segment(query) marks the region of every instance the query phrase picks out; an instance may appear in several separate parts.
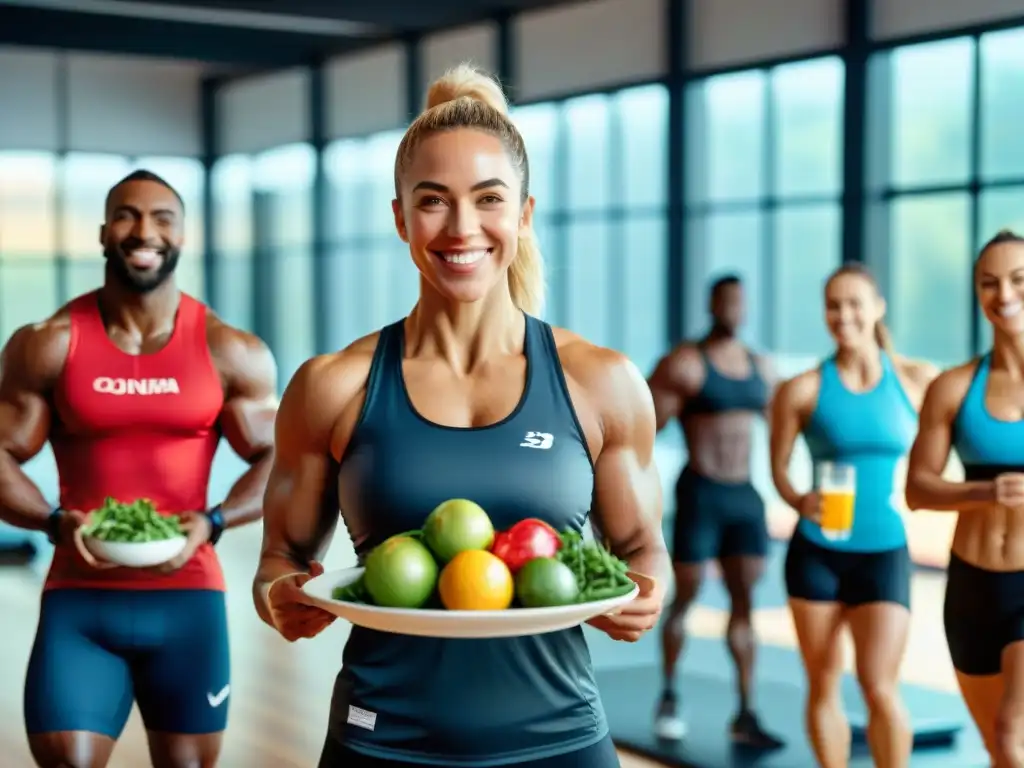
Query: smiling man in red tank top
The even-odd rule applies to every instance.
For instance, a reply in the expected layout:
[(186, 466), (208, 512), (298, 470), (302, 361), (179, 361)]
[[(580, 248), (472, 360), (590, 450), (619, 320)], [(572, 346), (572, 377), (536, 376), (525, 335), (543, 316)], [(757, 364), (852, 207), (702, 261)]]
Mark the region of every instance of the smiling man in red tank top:
[[(33, 757), (41, 768), (104, 768), (136, 700), (149, 734), (151, 757), (156, 768), (214, 767), (227, 717), (230, 672), (223, 574), (213, 548), (224, 529), (258, 519), (271, 460), (276, 398), (276, 367), (271, 353), (258, 338), (225, 324), (197, 300), (179, 291), (173, 279), (183, 242), (184, 207), (179, 194), (157, 175), (138, 170), (117, 184), (108, 195), (100, 237), (106, 263), (104, 286), (72, 301), (42, 322), (19, 329), (9, 340), (0, 361), (0, 518), (23, 528), (46, 531), (57, 547), (43, 593), (39, 624), (25, 682), (25, 720)], [(128, 569), (97, 561), (82, 545), (81, 526), (108, 495), (126, 503), (148, 497), (161, 512), (179, 514), (189, 537), (183, 554), (153, 569)], [(212, 460), (222, 435), (250, 466), (220, 505), (206, 507)], [(50, 442), (59, 472), (60, 507), (54, 511), (21, 467)]]

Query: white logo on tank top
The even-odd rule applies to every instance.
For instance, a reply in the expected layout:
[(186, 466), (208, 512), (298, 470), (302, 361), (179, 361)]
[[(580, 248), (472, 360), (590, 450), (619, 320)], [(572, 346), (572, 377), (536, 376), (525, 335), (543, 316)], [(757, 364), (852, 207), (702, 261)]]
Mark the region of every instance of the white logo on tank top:
[(175, 395), (180, 394), (180, 389), (176, 378), (125, 379), (121, 378), (99, 377), (93, 380), (93, 390), (98, 393), (117, 396), (134, 395), (140, 395), (145, 396), (171, 394)]
[(519, 446), (524, 447), (544, 450), (552, 448), (554, 440), (554, 436), (549, 433), (531, 431), (526, 434), (523, 442)]

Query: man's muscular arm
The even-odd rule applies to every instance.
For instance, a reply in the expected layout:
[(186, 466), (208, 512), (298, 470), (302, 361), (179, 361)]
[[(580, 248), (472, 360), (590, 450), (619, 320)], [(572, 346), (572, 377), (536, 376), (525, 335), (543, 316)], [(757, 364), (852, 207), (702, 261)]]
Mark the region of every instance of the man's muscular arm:
[(250, 464), (250, 468), (235, 482), (221, 506), (225, 528), (246, 524), (260, 518), (262, 513), (262, 499), (273, 462), (274, 422), (277, 410), (277, 368), (272, 354), (263, 341), (251, 334), (216, 321), (217, 325), (211, 328), (209, 335), (211, 351), (223, 379), (226, 396), (220, 419), (220, 428), (226, 440), (238, 456)]
[(675, 348), (661, 359), (647, 382), (654, 402), (657, 431), (661, 431), (670, 421), (681, 417), (687, 398), (699, 389), (702, 382), (703, 372), (700, 359), (691, 345)]
[(39, 489), (20, 467), (40, 452), (48, 440), (51, 422), (50, 392), (64, 365), (68, 347), (67, 328), (54, 319), (38, 325), (22, 327), (12, 335), (0, 356), (0, 519), (20, 528), (46, 531), (52, 509)]

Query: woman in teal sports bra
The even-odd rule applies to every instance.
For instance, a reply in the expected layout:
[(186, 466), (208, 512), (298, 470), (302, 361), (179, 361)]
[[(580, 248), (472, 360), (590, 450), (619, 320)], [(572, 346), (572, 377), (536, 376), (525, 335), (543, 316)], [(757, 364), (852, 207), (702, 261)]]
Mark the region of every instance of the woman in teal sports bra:
[[(842, 708), (839, 686), (843, 669), (841, 630), (848, 624), (854, 641), (858, 677), (868, 709), (868, 739), (875, 764), (899, 768), (910, 763), (911, 735), (898, 693), (898, 671), (905, 649), (909, 626), (910, 561), (902, 518), (893, 498), (897, 467), (910, 448), (917, 426), (917, 410), (935, 370), (931, 365), (894, 356), (883, 320), (886, 305), (871, 274), (859, 265), (843, 265), (828, 280), (825, 287), (826, 323), (836, 345), (835, 353), (818, 366), (782, 384), (773, 404), (771, 444), (772, 477), (781, 498), (801, 515), (787, 554), (785, 569), (789, 602), (808, 679), (807, 728), (821, 768), (845, 768), (849, 760), (850, 732)], [(836, 532), (822, 525), (823, 503), (819, 491), (796, 492), (788, 476), (790, 457), (799, 434), (804, 436), (819, 479), (824, 461), (852, 468), (855, 474), (852, 527)]]
[[(948, 569), (944, 614), (945, 634), (961, 692), (996, 767), (1009, 768), (1024, 766), (1024, 580), (1024, 237), (1004, 230), (983, 246), (975, 266), (975, 286), (979, 304), (993, 330), (992, 351), (943, 373), (929, 388), (922, 411), (919, 432), (910, 456), (906, 494), (910, 509), (945, 510), (958, 514)], [(952, 482), (942, 477), (951, 449), (956, 451), (964, 467), (964, 482)]]

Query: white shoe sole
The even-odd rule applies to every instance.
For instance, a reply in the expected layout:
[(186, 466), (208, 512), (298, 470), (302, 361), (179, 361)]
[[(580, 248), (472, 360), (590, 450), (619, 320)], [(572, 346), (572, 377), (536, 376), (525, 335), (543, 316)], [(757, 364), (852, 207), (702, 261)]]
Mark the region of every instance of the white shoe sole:
[(688, 730), (685, 722), (677, 718), (658, 718), (655, 723), (654, 728), (654, 733), (658, 738), (671, 741), (678, 741), (683, 739), (687, 734)]

